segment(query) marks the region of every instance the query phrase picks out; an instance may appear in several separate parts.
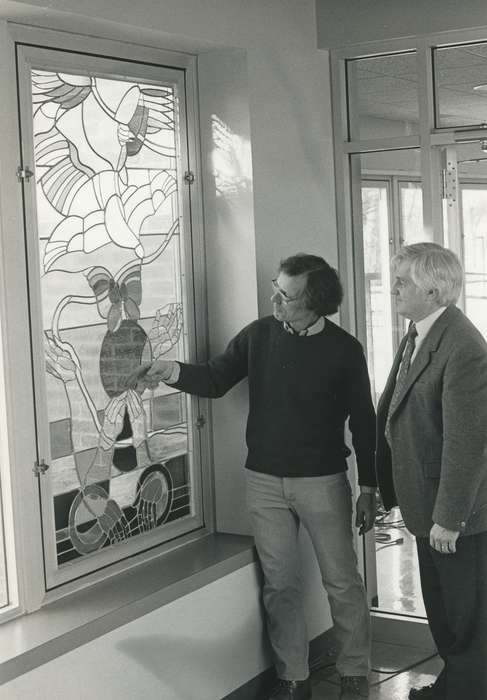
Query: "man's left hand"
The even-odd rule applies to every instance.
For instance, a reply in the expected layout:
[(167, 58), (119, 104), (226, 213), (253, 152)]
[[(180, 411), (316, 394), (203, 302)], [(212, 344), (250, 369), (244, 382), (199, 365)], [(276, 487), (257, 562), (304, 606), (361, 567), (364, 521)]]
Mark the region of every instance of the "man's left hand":
[(435, 523), (431, 529), (430, 534), (430, 546), (442, 554), (451, 554), (456, 552), (456, 542), (461, 532), (449, 530)]
[(356, 518), (355, 525), (360, 528), (359, 533), (361, 535), (369, 531), (374, 525), (376, 514), (376, 494), (375, 493), (362, 493), (357, 500), (356, 509)]

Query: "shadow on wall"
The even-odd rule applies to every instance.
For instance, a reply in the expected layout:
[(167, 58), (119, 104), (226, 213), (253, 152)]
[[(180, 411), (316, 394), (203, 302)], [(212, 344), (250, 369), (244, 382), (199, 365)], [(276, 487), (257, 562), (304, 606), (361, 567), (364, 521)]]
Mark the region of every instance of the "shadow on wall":
[[(165, 700), (214, 700), (231, 692), (236, 684), (241, 685), (248, 681), (249, 671), (254, 674), (262, 659), (271, 659), (263, 628), (259, 644), (249, 644), (249, 640), (255, 639), (255, 631), (249, 623), (231, 634), (231, 639), (226, 635), (216, 637), (216, 632), (208, 629), (208, 636), (166, 635), (147, 635), (124, 640), (117, 644), (118, 650), (134, 661), (135, 672), (140, 674), (140, 666), (157, 678), (161, 683), (161, 697)], [(129, 668), (125, 668), (123, 673), (129, 673)]]

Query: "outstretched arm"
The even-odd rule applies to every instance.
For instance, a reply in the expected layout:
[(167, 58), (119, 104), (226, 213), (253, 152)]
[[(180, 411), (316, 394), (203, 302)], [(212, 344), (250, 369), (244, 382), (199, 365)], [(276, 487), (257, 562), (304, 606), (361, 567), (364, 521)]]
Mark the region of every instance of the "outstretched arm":
[(180, 390), (188, 393), (210, 398), (217, 398), (224, 395), (227, 391), (245, 377), (248, 372), (248, 329), (244, 328), (229, 344), (224, 352), (207, 362), (196, 364), (183, 363), (164, 360), (156, 360), (140, 367), (127, 379), (127, 386), (142, 388), (153, 388), (161, 381), (171, 384)]
[(147, 388), (154, 390), (161, 381), (169, 384), (173, 384), (178, 380), (180, 372), (180, 366), (178, 362), (165, 360), (154, 360), (153, 362), (145, 363), (141, 365), (133, 372), (129, 376), (126, 381), (126, 387), (141, 392)]

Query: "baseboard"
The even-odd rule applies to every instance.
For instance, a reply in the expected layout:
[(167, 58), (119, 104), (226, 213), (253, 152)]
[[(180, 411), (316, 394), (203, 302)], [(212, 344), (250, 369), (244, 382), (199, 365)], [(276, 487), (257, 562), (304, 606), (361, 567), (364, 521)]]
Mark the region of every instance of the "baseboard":
[[(276, 682), (275, 668), (271, 667), (266, 669), (258, 675), (226, 696), (223, 700), (265, 700), (266, 696), (269, 692)], [(333, 630), (332, 628), (310, 641), (309, 660), (310, 670), (313, 671), (324, 666), (329, 665), (334, 663), (336, 654), (333, 637)]]

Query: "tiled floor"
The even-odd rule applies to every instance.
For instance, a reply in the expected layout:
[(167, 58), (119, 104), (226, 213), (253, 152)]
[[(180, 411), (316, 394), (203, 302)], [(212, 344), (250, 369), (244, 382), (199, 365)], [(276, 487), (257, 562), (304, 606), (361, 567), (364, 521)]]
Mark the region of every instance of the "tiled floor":
[[(432, 683), (442, 668), (442, 663), (438, 656), (427, 659), (431, 654), (410, 647), (380, 643), (373, 643), (372, 664), (373, 670), (370, 676), (370, 691), (369, 700), (407, 700), (410, 687), (418, 687)], [(339, 684), (339, 677), (333, 665), (314, 671), (311, 677), (313, 688), (313, 700), (338, 700), (340, 691)]]

